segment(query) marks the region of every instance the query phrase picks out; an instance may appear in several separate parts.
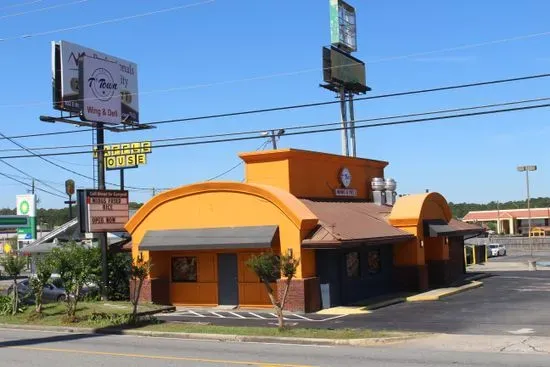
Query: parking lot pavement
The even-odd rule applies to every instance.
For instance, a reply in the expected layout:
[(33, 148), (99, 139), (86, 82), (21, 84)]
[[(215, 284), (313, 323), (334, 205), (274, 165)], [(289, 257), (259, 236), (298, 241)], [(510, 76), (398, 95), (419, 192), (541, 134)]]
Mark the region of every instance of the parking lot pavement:
[[(197, 321), (226, 320), (243, 320), (262, 321), (268, 323), (278, 319), (275, 313), (267, 311), (245, 311), (239, 310), (235, 311), (207, 310), (198, 310), (184, 309), (169, 313), (159, 315), (159, 318), (168, 321), (179, 321), (191, 319)], [(328, 315), (310, 314), (284, 313), (284, 320), (296, 322), (325, 322), (337, 319), (347, 315), (338, 315), (334, 316)]]
[[(507, 271), (495, 273), (491, 277), (483, 279), (483, 287), (445, 298), (443, 300), (413, 303), (402, 303), (376, 310), (369, 314), (359, 315), (342, 315), (336, 318), (323, 319), (326, 315), (315, 315), (307, 314), (300, 317), (287, 316), (289, 325), (300, 327), (317, 328), (366, 328), (378, 330), (388, 330), (426, 332), (437, 332), (457, 334), (531, 335), (550, 336), (550, 271), (526, 272)], [(227, 317), (218, 317), (206, 315), (202, 317), (191, 317), (187, 313), (174, 316), (167, 315), (158, 317), (167, 321), (198, 321), (221, 325), (244, 326), (273, 326), (274, 319)]]

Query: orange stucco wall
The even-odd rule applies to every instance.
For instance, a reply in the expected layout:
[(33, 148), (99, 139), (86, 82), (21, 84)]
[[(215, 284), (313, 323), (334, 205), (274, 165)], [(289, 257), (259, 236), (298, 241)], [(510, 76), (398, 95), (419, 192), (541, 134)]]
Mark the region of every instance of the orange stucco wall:
[(268, 151), (241, 154), (240, 156), (246, 163), (246, 183), (264, 183), (276, 186), (286, 190), (298, 197), (309, 198), (336, 198), (335, 189), (342, 187), (339, 178), (340, 171), (344, 167), (348, 168), (352, 176), (350, 188), (357, 190), (357, 198), (364, 199), (369, 199), (371, 194), (371, 180), (375, 177), (384, 177), (384, 169), (387, 165), (387, 162), (329, 154), (289, 149), (284, 150)]
[(388, 219), (391, 224), (416, 236), (416, 239), (407, 243), (394, 246), (394, 264), (398, 266), (411, 265), (423, 265), (430, 260), (449, 260), (449, 249), (445, 242), (445, 238), (434, 238), (424, 237), (423, 221), (426, 219), (441, 219), (448, 222), (451, 218), (451, 214), (450, 209), (445, 199), (439, 193), (429, 193), (427, 194), (411, 195), (399, 198), (396, 203)]
[[(198, 256), (198, 278), (196, 283), (170, 283), (170, 289), (172, 304), (191, 304), (212, 305), (217, 304), (217, 259), (216, 254), (225, 251), (175, 252), (157, 252), (140, 251), (139, 245), (147, 231), (153, 230), (211, 228), (249, 226), (278, 225), (278, 231), (272, 247), (275, 252), (285, 252), (291, 249), (300, 262), (296, 278), (308, 277), (315, 273), (314, 255), (307, 250), (302, 253), (301, 242), (305, 233), (309, 233), (317, 223), (317, 219), (301, 202), (289, 195), (270, 188), (237, 183), (209, 183), (183, 187), (160, 195), (140, 209), (126, 226), (132, 237), (132, 251), (134, 258), (141, 252), (145, 258), (150, 257), (153, 264), (152, 276), (171, 280), (171, 256)], [(245, 263), (251, 252), (235, 250), (226, 252), (238, 253), (239, 271), (239, 296), (241, 305), (265, 305), (268, 300), (264, 289), (258, 278), (246, 268)]]
[(197, 282), (170, 282), (170, 302), (175, 305), (205, 305), (209, 306), (218, 304), (218, 269), (217, 254), (226, 252), (237, 254), (238, 272), (239, 304), (249, 306), (267, 306), (271, 304), (264, 285), (259, 279), (246, 265), (246, 261), (254, 254), (259, 254), (261, 250), (252, 251), (248, 250), (212, 250), (208, 251), (167, 251), (151, 252), (150, 256), (154, 266), (151, 272), (151, 277), (156, 278), (172, 279), (171, 270), (171, 262), (173, 257), (188, 256), (197, 257)]

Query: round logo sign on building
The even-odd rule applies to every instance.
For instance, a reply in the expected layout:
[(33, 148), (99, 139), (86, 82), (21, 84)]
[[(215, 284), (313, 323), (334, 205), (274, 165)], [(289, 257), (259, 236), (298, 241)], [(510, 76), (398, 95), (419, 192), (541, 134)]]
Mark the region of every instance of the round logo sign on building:
[(340, 181), (344, 188), (349, 188), (350, 184), (351, 184), (352, 176), (349, 170), (349, 169), (344, 167), (341, 171), (340, 174)]

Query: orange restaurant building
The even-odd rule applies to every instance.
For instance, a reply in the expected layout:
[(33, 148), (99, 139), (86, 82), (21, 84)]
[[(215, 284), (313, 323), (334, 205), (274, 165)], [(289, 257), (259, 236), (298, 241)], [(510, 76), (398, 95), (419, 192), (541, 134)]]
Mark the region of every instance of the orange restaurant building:
[[(162, 304), (205, 306), (265, 307), (270, 305), (264, 286), (245, 265), (250, 256), (271, 250), (277, 253), (292, 253), (301, 262), (290, 289), (287, 310), (310, 312), (329, 307), (348, 304), (393, 291), (414, 291), (447, 284), (461, 278), (465, 272), (464, 255), (464, 236), (480, 233), (478, 227), (453, 220), (446, 199), (436, 192), (396, 198), (394, 180), (384, 180), (384, 172), (387, 162), (292, 149), (283, 149), (239, 154), (245, 163), (246, 182), (205, 182), (180, 187), (157, 195), (144, 205), (127, 223), (126, 228), (132, 237), (132, 253), (135, 259), (140, 253), (154, 264), (150, 276), (144, 284), (142, 299)], [(281, 293), (282, 282), (275, 280)]]

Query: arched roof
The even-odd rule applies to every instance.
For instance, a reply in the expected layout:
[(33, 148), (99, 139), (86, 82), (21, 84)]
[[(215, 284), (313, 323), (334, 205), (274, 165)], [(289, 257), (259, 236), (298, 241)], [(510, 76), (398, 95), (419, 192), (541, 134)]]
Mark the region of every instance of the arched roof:
[(427, 215), (426, 211), (429, 204), (435, 204), (443, 214), (443, 218), (448, 222), (452, 219), (452, 214), (446, 199), (441, 194), (434, 192), (430, 192), (432, 193), (409, 195), (405, 196), (399, 198), (394, 206), (388, 219), (391, 224), (397, 226), (409, 226), (416, 225)]
[(125, 229), (131, 234), (134, 232), (150, 213), (167, 202), (188, 196), (216, 192), (229, 192), (253, 195), (268, 201), (278, 208), (300, 229), (311, 229), (318, 223), (318, 219), (301, 201), (291, 194), (283, 190), (269, 185), (253, 184), (249, 184), (234, 182), (205, 182), (183, 186), (164, 192), (154, 197), (142, 206), (126, 224)]

